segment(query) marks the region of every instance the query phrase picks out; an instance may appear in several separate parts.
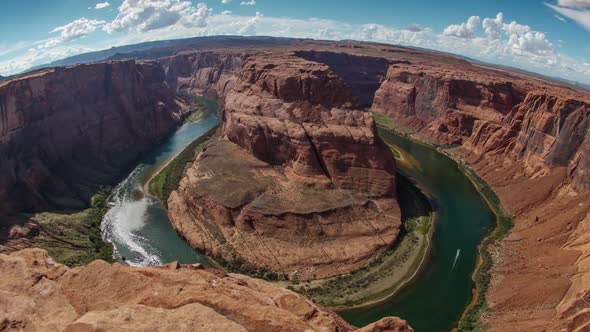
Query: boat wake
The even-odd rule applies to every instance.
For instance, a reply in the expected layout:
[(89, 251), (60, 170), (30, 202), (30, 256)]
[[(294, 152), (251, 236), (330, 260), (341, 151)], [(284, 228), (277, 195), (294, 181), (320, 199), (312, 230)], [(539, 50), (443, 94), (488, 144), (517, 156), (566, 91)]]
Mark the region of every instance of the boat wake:
[(452, 265), (451, 271), (453, 271), (455, 267), (459, 257), (460, 253), (460, 249), (457, 249), (453, 264)]

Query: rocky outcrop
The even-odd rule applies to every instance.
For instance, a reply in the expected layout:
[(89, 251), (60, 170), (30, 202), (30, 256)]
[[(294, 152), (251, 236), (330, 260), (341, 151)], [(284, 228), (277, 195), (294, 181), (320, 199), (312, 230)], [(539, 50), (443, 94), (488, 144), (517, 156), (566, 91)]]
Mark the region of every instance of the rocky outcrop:
[(548, 174), (552, 167), (568, 167), (576, 188), (589, 189), (590, 177), (584, 166), (588, 164), (587, 144), (590, 139), (590, 98), (584, 94), (531, 79), (527, 82), (521, 78), (490, 70), (484, 73), (482, 68), (466, 65), (461, 68), (449, 66), (436, 69), (427, 67), (395, 64), (390, 67), (387, 78), (376, 94), (372, 110), (396, 119), (401, 126), (410, 127), (438, 143), (462, 145), (467, 150), (479, 155), (492, 155), (503, 154), (517, 160), (524, 160), (529, 178)]
[[(164, 331), (351, 331), (356, 329), (331, 312), (290, 291), (257, 279), (205, 268), (199, 265), (184, 265), (172, 263), (162, 267), (134, 268), (117, 264), (110, 265), (103, 261), (95, 261), (86, 266), (71, 269), (53, 262), (46, 252), (38, 249), (28, 249), (8, 255), (0, 254), (0, 327), (6, 331), (32, 331), (51, 330), (58, 331), (139, 330)], [(408, 332), (413, 331), (405, 321), (393, 317), (389, 317), (365, 327), (359, 331), (391, 331)]]
[(99, 185), (111, 184), (121, 176), (139, 156), (172, 132), (181, 118), (186, 107), (167, 86), (162, 66), (154, 62), (137, 63), (133, 60), (44, 70), (1, 82), (0, 87), (0, 201), (0, 209), (3, 213), (26, 211), (36, 211), (59, 207), (78, 207), (87, 203), (90, 197)]
[(358, 99), (344, 81), (323, 64), (303, 59), (287, 52), (248, 54), (233, 88), (225, 96), (225, 106), (222, 119), (221, 138), (210, 143), (199, 156), (168, 201), (169, 215), (175, 227), (193, 246), (242, 270), (266, 271), (267, 276), (308, 279), (344, 273), (362, 267), (374, 260), (395, 242), (400, 228), (400, 212), (395, 198), (394, 157), (377, 135), (374, 120), (370, 114), (359, 109)]
[(439, 142), (450, 144), (460, 144), (466, 141), (472, 134), (475, 120), (481, 119), (489, 121), (498, 121), (505, 115), (517, 104), (521, 102), (524, 96), (523, 91), (516, 87), (511, 82), (502, 82), (471, 80), (452, 73), (452, 68), (442, 67), (439, 72), (422, 71), (411, 64), (395, 64), (389, 68), (387, 78), (376, 93), (372, 111), (399, 119), (404, 125), (420, 130), (424, 130)]
[(244, 65), (238, 85), (227, 95), (223, 120), (223, 135), (258, 158), (272, 165), (288, 166), (293, 179), (313, 182), (340, 188), (364, 191), (376, 196), (394, 195), (394, 159), (376, 133), (374, 120), (370, 114), (358, 109), (358, 100), (349, 87), (325, 65), (286, 55), (282, 56), (263, 54), (249, 59)]
[(203, 95), (216, 99), (222, 99), (233, 87), (241, 69), (244, 55), (230, 52), (223, 53), (209, 52), (184, 52), (171, 57), (157, 59), (165, 67), (166, 76), (166, 80), (171, 87), (179, 91), (185, 91), (196, 94)]
[(321, 63), (329, 66), (330, 70), (340, 77), (354, 93), (359, 99), (360, 105), (364, 107), (371, 107), (375, 94), (382, 82), (385, 78), (391, 61), (385, 59), (387, 58), (362, 55), (358, 55), (336, 51), (320, 51), (312, 50), (310, 51), (298, 51), (294, 52), (295, 55), (310, 61)]
[(392, 197), (372, 198), (362, 192), (338, 189), (325, 189), (302, 186), (288, 179), (284, 171), (257, 159), (236, 145), (223, 139), (217, 139), (210, 142), (188, 170), (179, 187), (168, 199), (168, 211), (174, 226), (192, 246), (199, 249), (209, 255), (225, 261), (238, 271), (250, 272), (269, 279), (287, 278), (294, 279), (309, 279), (345, 273), (362, 267), (374, 260), (396, 240), (400, 226), (400, 212), (396, 201)]

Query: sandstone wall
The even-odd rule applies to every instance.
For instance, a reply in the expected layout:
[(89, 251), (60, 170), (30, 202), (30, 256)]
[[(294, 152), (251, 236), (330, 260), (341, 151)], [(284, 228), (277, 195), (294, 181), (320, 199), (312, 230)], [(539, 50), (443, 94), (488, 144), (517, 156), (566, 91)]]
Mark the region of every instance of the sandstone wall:
[(122, 175), (141, 154), (146, 152), (172, 132), (181, 118), (185, 107), (165, 82), (165, 73), (161, 65), (154, 62), (137, 63), (133, 61), (125, 61), (49, 69), (0, 83), (0, 190), (0, 208), (1, 212), (36, 211), (59, 207), (76, 207), (86, 203), (98, 185), (111, 184)]
[(171, 87), (178, 91), (186, 91), (197, 94), (207, 96), (214, 99), (222, 99), (233, 87), (241, 69), (244, 55), (230, 52), (225, 53), (209, 52), (185, 52), (174, 56), (158, 59), (165, 69), (166, 75), (166, 80)]
[(528, 176), (533, 177), (548, 174), (550, 167), (567, 166), (576, 186), (581, 189), (589, 189), (590, 177), (586, 169), (589, 156), (587, 152), (590, 139), (589, 127), (590, 121), (590, 101), (588, 97), (570, 90), (533, 81), (525, 83), (517, 77), (504, 77), (499, 73), (481, 73), (482, 69), (469, 67), (457, 68), (458, 74), (452, 75), (452, 68), (438, 72), (433, 69), (401, 65), (391, 65), (387, 78), (376, 93), (373, 110), (393, 118), (402, 126), (409, 127), (442, 144), (457, 144), (478, 155), (490, 155), (503, 154), (517, 160), (524, 160)]
[(377, 135), (374, 120), (370, 114), (359, 109), (358, 99), (347, 84), (325, 65), (288, 55), (280, 57), (262, 54), (251, 58), (245, 62), (241, 75), (234, 89), (227, 95), (223, 120), (223, 134), (231, 141), (241, 146), (258, 158), (273, 165), (287, 165), (292, 171), (293, 178), (300, 180), (342, 188), (365, 191), (377, 196), (394, 194), (394, 159)]

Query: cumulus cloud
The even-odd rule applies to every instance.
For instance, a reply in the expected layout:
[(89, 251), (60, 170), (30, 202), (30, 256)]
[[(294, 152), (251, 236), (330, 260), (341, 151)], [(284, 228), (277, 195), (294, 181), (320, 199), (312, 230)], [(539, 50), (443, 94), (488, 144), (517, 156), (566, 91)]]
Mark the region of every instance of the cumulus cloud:
[(259, 12), (256, 12), (255, 16), (248, 20), (244, 26), (240, 28), (238, 32), (239, 32), (240, 35), (245, 35), (247, 36), (256, 35), (256, 28), (259, 23), (262, 19), (263, 18), (263, 14)]
[(211, 15), (212, 10), (208, 8), (206, 4), (200, 3), (195, 7), (190, 1), (172, 0), (125, 0), (119, 8), (119, 12), (116, 18), (111, 22), (104, 26), (104, 30), (109, 33), (134, 31), (139, 32), (145, 32), (159, 29), (179, 24), (186, 27), (197, 27), (202, 28), (207, 26), (207, 20)]
[(482, 24), (485, 32), (488, 37), (493, 40), (497, 40), (501, 37), (503, 24), (503, 13), (501, 12), (496, 15), (496, 18), (485, 18)]
[(239, 4), (241, 5), (252, 6), (256, 5), (256, 0), (251, 0), (249, 1), (243, 1)]
[(450, 25), (444, 29), (443, 34), (447, 36), (450, 36), (462, 38), (473, 38), (478, 30), (480, 26), (481, 20), (479, 16), (471, 16), (466, 22), (459, 24), (454, 24)]
[(552, 43), (548, 40), (543, 32), (534, 31), (530, 26), (517, 23), (518, 22), (513, 21), (507, 24), (503, 22), (504, 17), (502, 13), (498, 13), (495, 19), (485, 18), (483, 24), (484, 29), (489, 39), (496, 40), (500, 38), (500, 34), (502, 31), (507, 38), (506, 45), (510, 50), (516, 52), (519, 56), (526, 52), (538, 55), (551, 54), (554, 52)]
[(83, 17), (79, 19), (69, 23), (63, 26), (58, 27), (51, 31), (51, 33), (60, 33), (59, 37), (50, 39), (46, 42), (45, 47), (50, 47), (62, 42), (67, 42), (75, 40), (83, 37), (95, 31), (99, 27), (105, 24), (107, 22), (92, 19), (92, 20)]
[(590, 31), (590, 0), (559, 0), (557, 5), (545, 3), (545, 5), (554, 10), (560, 15), (568, 18), (574, 21), (581, 26)]
[(110, 3), (108, 2), (101, 2), (103, 3), (98, 3), (95, 5), (95, 9), (102, 9), (110, 6)]
[(232, 13), (233, 12), (229, 10), (225, 10), (221, 12), (221, 15), (231, 15)]
[[(559, 52), (544, 33), (517, 22), (506, 22), (503, 14), (499, 13), (494, 17), (468, 20), (460, 24), (455, 24), (452, 33), (437, 32), (428, 27), (414, 25), (403, 28), (396, 28), (378, 24), (353, 24), (332, 20), (311, 18), (307, 19), (298, 19), (264, 16), (259, 12), (254, 16), (235, 15), (227, 11), (214, 14), (204, 5), (193, 5), (187, 1), (157, 0), (125, 0), (116, 19), (121, 33), (104, 40), (104, 44), (92, 45), (93, 50), (148, 41), (188, 37), (214, 35), (260, 35), (337, 40), (350, 39), (420, 47), (461, 54), (481, 60), (515, 66), (554, 76), (560, 76), (590, 83), (590, 65), (588, 59), (574, 59)], [(12, 52), (2, 57), (2, 47), (0, 47), (0, 71), (3, 75), (15, 73), (31, 66), (54, 60), (60, 57), (76, 54), (76, 49), (73, 45), (61, 43), (61, 32), (66, 36), (76, 36), (75, 29), (68, 29), (59, 27), (60, 36), (49, 40), (38, 41), (25, 55), (15, 58)], [(179, 18), (171, 20), (172, 24), (152, 24), (150, 20), (163, 19), (167, 16), (161, 12), (170, 12), (179, 13)], [(195, 16), (205, 18), (205, 24), (196, 24)], [(136, 5), (131, 8), (126, 8), (125, 3)], [(58, 39), (54, 45), (47, 45), (54, 39)], [(155, 7), (154, 2), (166, 5)], [(27, 48), (21, 45), (21, 52)], [(138, 10), (131, 13), (132, 8)]]
[(228, 4), (233, 0), (221, 0), (222, 4)]

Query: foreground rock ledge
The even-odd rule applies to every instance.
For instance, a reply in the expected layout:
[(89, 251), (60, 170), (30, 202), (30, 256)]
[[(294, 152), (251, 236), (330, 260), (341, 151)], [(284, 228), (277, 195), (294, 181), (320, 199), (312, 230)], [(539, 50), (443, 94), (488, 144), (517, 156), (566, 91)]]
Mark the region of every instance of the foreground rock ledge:
[[(349, 331), (357, 330), (332, 312), (314, 304), (295, 293), (263, 281), (236, 274), (227, 274), (222, 271), (204, 268), (200, 265), (183, 265), (172, 263), (162, 267), (135, 268), (116, 264), (110, 265), (103, 261), (95, 261), (86, 266), (70, 269), (53, 261), (43, 249), (27, 249), (8, 255), (0, 254), (0, 331), (123, 331), (134, 330), (167, 331)], [(357, 331), (414, 331), (400, 318), (389, 317), (367, 326)]]

